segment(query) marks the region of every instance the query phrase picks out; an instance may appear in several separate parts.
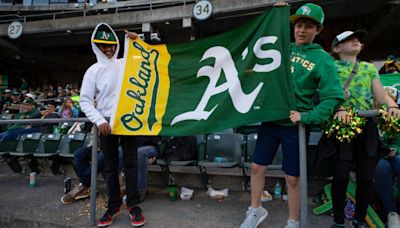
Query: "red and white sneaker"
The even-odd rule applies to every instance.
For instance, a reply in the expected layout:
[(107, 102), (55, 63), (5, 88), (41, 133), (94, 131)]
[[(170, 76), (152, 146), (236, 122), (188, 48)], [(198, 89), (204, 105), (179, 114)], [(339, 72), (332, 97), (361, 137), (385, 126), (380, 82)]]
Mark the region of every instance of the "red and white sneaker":
[(135, 207), (130, 208), (129, 210), (131, 221), (131, 225), (135, 227), (143, 226), (145, 223), (145, 219), (142, 213), (142, 211), (140, 207), (135, 206)]
[(99, 227), (103, 227), (111, 225), (113, 222), (113, 218), (120, 210), (120, 208), (119, 208), (112, 210), (108, 209), (104, 214), (97, 225)]

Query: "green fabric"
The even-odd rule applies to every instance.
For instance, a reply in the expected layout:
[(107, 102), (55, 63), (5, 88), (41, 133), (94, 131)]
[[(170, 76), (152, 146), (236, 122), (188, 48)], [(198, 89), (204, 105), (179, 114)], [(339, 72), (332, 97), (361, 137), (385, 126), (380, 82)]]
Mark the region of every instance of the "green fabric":
[[(295, 109), (294, 95), (289, 75), (289, 49), (290, 44), (289, 17), (289, 7), (276, 7), (265, 10), (266, 12), (247, 24), (237, 29), (212, 37), (183, 44), (173, 45), (167, 45), (168, 51), (171, 55), (171, 60), (168, 67), (171, 83), (166, 112), (163, 118), (163, 127), (160, 135), (192, 135), (198, 133), (207, 133), (258, 122), (279, 120), (287, 118), (290, 110)], [(244, 113), (237, 111), (233, 104), (232, 95), (241, 92), (237, 86), (223, 89), (220, 93), (212, 95), (205, 105), (203, 111), (213, 113), (205, 119), (203, 113), (196, 110), (206, 91), (211, 79), (215, 77), (215, 73), (218, 77), (217, 85), (221, 88), (227, 86), (228, 78), (238, 78), (244, 93), (249, 95), (261, 82), (263, 84), (249, 111)], [(281, 65), (272, 71), (256, 72), (255, 64), (265, 66), (273, 62), (273, 58), (257, 56), (254, 51), (257, 42), (264, 39), (268, 39), (273, 37), (277, 38), (275, 42), (266, 43), (261, 46), (263, 54), (273, 51), (280, 51)], [(177, 123), (170, 127), (173, 120), (177, 115), (194, 111), (198, 113), (198, 119), (192, 119)], [(204, 58), (205, 54), (214, 48), (218, 48), (211, 56)], [(212, 76), (208, 71), (199, 74), (199, 70), (206, 67), (212, 71)]]
[[(373, 64), (366, 62), (361, 61), (359, 64), (358, 70), (347, 90), (350, 92), (350, 98), (346, 99), (342, 106), (348, 107), (352, 107), (358, 110), (369, 110), (373, 109), (373, 102), (372, 81), (376, 79), (379, 80), (380, 78), (378, 72), (376, 68)], [(354, 63), (347, 61), (342, 61), (340, 60), (336, 62), (337, 69), (341, 83), (342, 87), (346, 82), (349, 77), (352, 70), (354, 66)]]
[(396, 137), (392, 138), (387, 137), (385, 133), (382, 137), (383, 142), (385, 147), (388, 148), (395, 148), (397, 150), (397, 154), (400, 155), (400, 134), (396, 135)]
[[(329, 119), (337, 106), (344, 98), (342, 89), (340, 85), (340, 81), (337, 74), (333, 58), (329, 54), (324, 51), (320, 45), (311, 43), (303, 46), (298, 46), (293, 43), (291, 46), (291, 56), (290, 54), (292, 78), (296, 100), (297, 110), (301, 112), (301, 122), (305, 124), (319, 124)], [(316, 90), (318, 90), (320, 101), (319, 105), (313, 107), (312, 97)]]
[[(33, 117), (38, 115), (39, 111), (35, 108), (33, 110), (29, 112), (19, 113), (15, 115), (13, 119), (32, 119)], [(7, 126), (7, 130), (10, 130), (18, 128), (23, 128), (29, 125), (30, 124), (10, 124)]]
[(392, 86), (398, 89), (400, 89), (400, 74), (381, 74), (380, 77), (381, 81), (384, 86)]
[(308, 4), (305, 4), (299, 8), (297, 10), (294, 15), (293, 14), (290, 18), (290, 20), (292, 23), (294, 22), (299, 18), (303, 17), (311, 19), (315, 21), (319, 24), (322, 25), (324, 21), (325, 17), (325, 15), (321, 7), (315, 4), (311, 3), (306, 3)]
[(94, 39), (96, 40), (109, 41), (116, 42), (116, 39), (113, 33), (112, 32), (104, 31), (97, 31), (97, 32)]

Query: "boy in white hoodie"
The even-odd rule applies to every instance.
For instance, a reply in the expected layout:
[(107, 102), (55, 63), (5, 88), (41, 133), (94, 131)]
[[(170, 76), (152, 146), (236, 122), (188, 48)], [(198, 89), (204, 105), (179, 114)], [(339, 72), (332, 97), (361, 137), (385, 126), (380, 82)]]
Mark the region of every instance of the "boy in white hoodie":
[[(106, 118), (111, 116), (113, 101), (118, 92), (117, 87), (118, 77), (123, 69), (123, 63), (122, 59), (117, 59), (119, 48), (119, 42), (117, 36), (110, 26), (104, 23), (100, 23), (96, 27), (93, 32), (91, 39), (92, 48), (97, 58), (97, 63), (93, 64), (86, 72), (83, 79), (81, 90), (80, 105), (89, 120), (97, 125), (99, 131), (102, 150), (104, 154), (104, 171), (108, 192), (108, 209), (98, 223), (99, 227), (107, 226), (112, 224), (114, 215), (119, 212), (122, 201), (120, 195), (120, 190), (118, 176), (118, 145), (120, 144), (123, 150), (123, 157), (126, 179), (126, 184), (127, 204), (131, 219), (132, 226), (142, 226), (145, 222), (141, 209), (137, 205), (140, 200), (140, 195), (138, 189), (137, 139), (135, 136), (123, 136), (111, 134), (111, 128)], [(127, 33), (130, 38), (137, 36), (135, 33)], [(96, 96), (97, 106), (94, 106), (94, 99)]]

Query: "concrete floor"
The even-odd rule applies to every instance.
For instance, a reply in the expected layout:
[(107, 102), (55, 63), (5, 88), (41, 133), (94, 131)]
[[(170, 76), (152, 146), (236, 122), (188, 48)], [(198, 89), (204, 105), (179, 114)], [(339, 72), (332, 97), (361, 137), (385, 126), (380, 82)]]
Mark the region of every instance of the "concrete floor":
[[(90, 227), (87, 213), (90, 200), (82, 200), (70, 205), (63, 205), (60, 201), (63, 191), (63, 177), (37, 176), (37, 187), (29, 188), (29, 175), (12, 173), (5, 164), (0, 163), (0, 227)], [(180, 200), (173, 202), (169, 201), (166, 186), (152, 184), (149, 188), (149, 195), (141, 205), (146, 219), (145, 227), (151, 228), (170, 227), (177, 227), (184, 228), (197, 227), (208, 228), (239, 227), (244, 218), (246, 210), (250, 202), (250, 193), (241, 191), (230, 191), (228, 197), (221, 202), (209, 197), (204, 189), (195, 189), (194, 199), (187, 201)], [(279, 228), (284, 226), (287, 214), (287, 203), (280, 200), (274, 200), (263, 204), (269, 210), (269, 216), (259, 227)], [(330, 227), (332, 219), (329, 215), (315, 216), (310, 213), (309, 218), (310, 227)], [(99, 181), (99, 193), (96, 219), (100, 218), (105, 209), (105, 182)], [(124, 208), (117, 216), (112, 227), (130, 227), (128, 211)], [(310, 201), (309, 210), (316, 206)], [(78, 182), (74, 178), (73, 183)]]

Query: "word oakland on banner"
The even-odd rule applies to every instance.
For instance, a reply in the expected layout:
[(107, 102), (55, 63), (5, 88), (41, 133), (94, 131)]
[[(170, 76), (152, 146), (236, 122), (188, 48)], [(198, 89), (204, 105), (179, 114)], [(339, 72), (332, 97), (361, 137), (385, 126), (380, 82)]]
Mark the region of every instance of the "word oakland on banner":
[(295, 109), (295, 100), (290, 77), (289, 48), (290, 44), (289, 35), (289, 7), (273, 7), (247, 24), (239, 28), (210, 38), (177, 45), (149, 45), (138, 39), (134, 40), (126, 39), (124, 56), (125, 64), (125, 69), (120, 78), (119, 84), (120, 92), (114, 105), (114, 112), (111, 118), (111, 123), (113, 134), (122, 135), (193, 135), (213, 132), (258, 122), (288, 119), (290, 110)]

